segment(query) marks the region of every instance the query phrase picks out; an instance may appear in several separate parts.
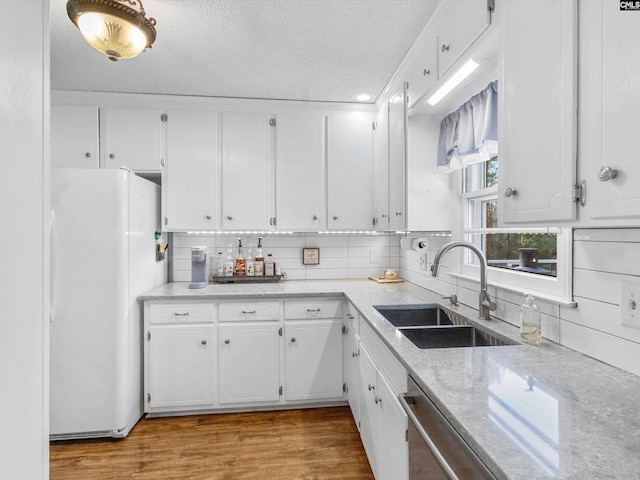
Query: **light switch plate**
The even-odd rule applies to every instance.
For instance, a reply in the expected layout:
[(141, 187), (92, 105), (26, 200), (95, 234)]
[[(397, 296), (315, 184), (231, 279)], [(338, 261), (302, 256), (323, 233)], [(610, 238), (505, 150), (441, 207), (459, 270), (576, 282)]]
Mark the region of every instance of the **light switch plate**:
[(640, 282), (620, 281), (620, 298), (621, 320), (622, 325), (640, 329)]
[(379, 260), (376, 252), (375, 249), (369, 249), (369, 262), (372, 263), (379, 263)]
[(427, 270), (427, 253), (419, 253), (420, 270), (425, 271)]

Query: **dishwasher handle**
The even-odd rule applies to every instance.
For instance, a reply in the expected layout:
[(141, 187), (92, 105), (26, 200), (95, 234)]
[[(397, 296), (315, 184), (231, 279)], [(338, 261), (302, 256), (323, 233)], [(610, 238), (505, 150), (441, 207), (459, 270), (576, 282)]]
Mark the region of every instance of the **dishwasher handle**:
[(399, 393), (398, 399), (410, 420), (420, 435), (422, 437), (437, 463), (438, 463), (447, 477), (451, 480), (459, 480), (459, 478), (452, 469), (439, 450), (420, 423), (418, 419), (408, 403), (405, 396)]

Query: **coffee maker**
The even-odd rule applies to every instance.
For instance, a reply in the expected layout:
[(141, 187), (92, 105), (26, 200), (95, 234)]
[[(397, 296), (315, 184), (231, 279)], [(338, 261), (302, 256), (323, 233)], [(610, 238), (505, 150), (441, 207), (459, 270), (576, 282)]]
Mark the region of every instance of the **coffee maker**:
[(206, 246), (195, 246), (191, 248), (191, 281), (189, 285), (189, 289), (204, 288), (209, 284), (208, 278), (209, 272), (209, 253)]

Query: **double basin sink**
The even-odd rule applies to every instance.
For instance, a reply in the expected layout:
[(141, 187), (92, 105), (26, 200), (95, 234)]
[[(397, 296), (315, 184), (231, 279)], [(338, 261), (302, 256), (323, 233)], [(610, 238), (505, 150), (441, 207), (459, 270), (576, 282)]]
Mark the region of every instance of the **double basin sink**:
[(446, 311), (435, 305), (391, 305), (389, 306), (373, 306), (377, 311), (394, 326), (408, 339), (421, 349), (468, 347), (517, 345), (517, 342), (490, 333), (475, 326), (463, 323), (462, 319), (455, 317), (455, 324)]

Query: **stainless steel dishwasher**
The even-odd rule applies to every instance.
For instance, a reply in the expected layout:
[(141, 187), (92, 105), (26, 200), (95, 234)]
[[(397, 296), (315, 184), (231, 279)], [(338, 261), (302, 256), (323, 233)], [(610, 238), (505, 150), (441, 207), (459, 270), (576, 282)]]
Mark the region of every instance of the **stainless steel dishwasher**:
[(409, 480), (438, 480), (442, 479), (457, 480), (474, 479), (472, 480), (490, 479), (495, 480), (495, 477), (455, 430), (410, 376), (407, 394), (399, 395), (399, 399), (409, 418), (408, 426)]

